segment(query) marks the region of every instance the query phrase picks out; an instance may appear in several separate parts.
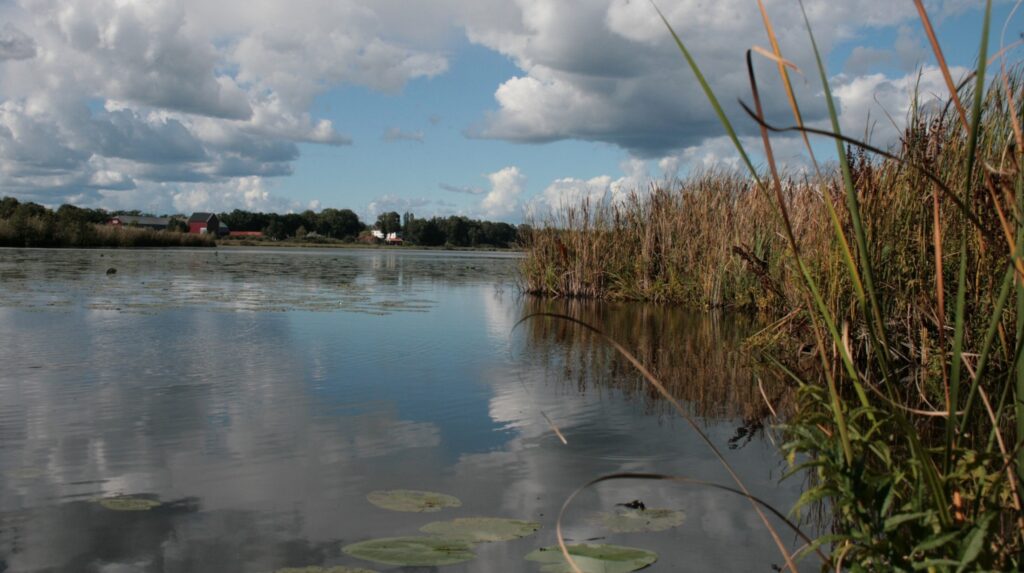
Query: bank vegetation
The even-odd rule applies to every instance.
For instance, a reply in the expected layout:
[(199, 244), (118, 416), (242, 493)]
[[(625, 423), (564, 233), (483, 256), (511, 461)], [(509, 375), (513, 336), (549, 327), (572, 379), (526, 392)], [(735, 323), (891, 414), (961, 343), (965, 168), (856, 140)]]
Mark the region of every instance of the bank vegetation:
[[(769, 125), (763, 117), (752, 52), (748, 51), (749, 92), (746, 121), (760, 127), (762, 166), (756, 167), (683, 39), (668, 29), (735, 147), (743, 171), (709, 170), (631, 197), (569, 205), (526, 237), (522, 276), (524, 290), (544, 296), (642, 300), (758, 311), (769, 323), (747, 347), (762, 361), (786, 376), (793, 386), (792, 402), (777, 418), (792, 471), (810, 483), (795, 512), (818, 504), (832, 516), (825, 535), (817, 536), (796, 554), (788, 552), (771, 520), (763, 519), (781, 549), (780, 563), (814, 558), (827, 570), (1020, 570), (1024, 551), (1024, 513), (1021, 502), (1024, 467), (1024, 199), (1021, 69), (1006, 61), (1007, 52), (989, 53), (991, 1), (987, 5), (976, 69), (968, 77), (954, 78), (946, 64), (922, 2), (914, 1), (949, 91), (938, 105), (914, 106), (898, 145), (885, 151), (842, 135), (826, 72), (808, 25), (809, 47), (817, 58), (817, 70), (803, 70), (824, 95), (831, 123), (825, 130), (807, 128), (792, 90), (791, 65), (776, 43), (768, 13), (758, 1), (772, 50), (761, 50), (782, 81), (792, 112), (792, 127)], [(782, 129), (805, 140), (810, 158), (807, 168), (787, 172), (774, 161), (772, 143)], [(815, 156), (808, 137), (825, 137), (836, 148), (830, 159)], [(745, 496), (741, 477), (734, 474), (733, 490)]]

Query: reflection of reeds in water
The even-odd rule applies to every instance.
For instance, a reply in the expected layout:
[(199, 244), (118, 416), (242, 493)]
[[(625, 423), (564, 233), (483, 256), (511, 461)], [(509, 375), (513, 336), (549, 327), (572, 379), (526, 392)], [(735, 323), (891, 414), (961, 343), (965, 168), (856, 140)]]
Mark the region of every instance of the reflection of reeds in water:
[[(626, 347), (660, 380), (674, 397), (689, 404), (694, 414), (707, 419), (743, 419), (748, 432), (770, 413), (765, 396), (775, 405), (786, 398), (786, 384), (772, 371), (760, 368), (744, 353), (743, 342), (753, 329), (751, 321), (743, 317), (688, 313), (680, 309), (644, 304), (610, 304), (579, 300), (543, 300), (528, 298), (525, 307), (525, 314), (543, 312), (567, 315), (594, 326)], [(547, 376), (574, 383), (581, 392), (609, 389), (619, 391), (627, 397), (641, 399), (650, 411), (659, 411), (666, 406), (657, 391), (643, 380), (636, 370), (600, 337), (568, 321), (539, 317), (525, 322), (528, 350), (546, 368)], [(765, 393), (762, 397), (758, 379)]]

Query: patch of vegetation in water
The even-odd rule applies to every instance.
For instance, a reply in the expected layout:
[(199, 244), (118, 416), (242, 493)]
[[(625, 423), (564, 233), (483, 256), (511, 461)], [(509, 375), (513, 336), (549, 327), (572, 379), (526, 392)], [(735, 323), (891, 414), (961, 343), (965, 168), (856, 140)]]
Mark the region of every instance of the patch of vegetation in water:
[(473, 559), (475, 555), (472, 550), (472, 544), (463, 540), (424, 536), (422, 537), (398, 537), (374, 539), (345, 546), (341, 550), (347, 554), (357, 558), (380, 563), (404, 566), (435, 566), (455, 564)]
[(587, 520), (593, 524), (602, 526), (614, 532), (621, 533), (650, 532), (661, 531), (680, 526), (684, 521), (685, 515), (682, 511), (656, 508), (644, 509), (621, 508), (614, 511), (597, 513)]
[(379, 490), (371, 492), (367, 496), (368, 501), (381, 508), (394, 511), (409, 512), (435, 512), (448, 507), (461, 507), (461, 502), (458, 498), (445, 494), (425, 491), (397, 489), (395, 490)]
[[(657, 553), (637, 548), (605, 544), (597, 545), (580, 544), (566, 546), (578, 568), (585, 573), (627, 573), (647, 567), (657, 561)], [(546, 573), (574, 573), (561, 551), (558, 545), (539, 549), (527, 554), (525, 559), (543, 564), (540, 570)]]
[(506, 541), (524, 537), (534, 534), (540, 528), (540, 524), (536, 522), (490, 517), (472, 517), (470, 518), (458, 518), (448, 521), (438, 521), (429, 523), (420, 528), (422, 532), (451, 539), (460, 539), (473, 543)]
[(117, 511), (147, 511), (160, 506), (161, 502), (151, 499), (129, 496), (118, 496), (116, 497), (102, 498), (97, 501), (101, 506), (107, 509)]
[(362, 568), (356, 568), (344, 566), (334, 566), (330, 567), (314, 566), (308, 566), (304, 567), (289, 567), (277, 570), (273, 573), (377, 573), (376, 571)]

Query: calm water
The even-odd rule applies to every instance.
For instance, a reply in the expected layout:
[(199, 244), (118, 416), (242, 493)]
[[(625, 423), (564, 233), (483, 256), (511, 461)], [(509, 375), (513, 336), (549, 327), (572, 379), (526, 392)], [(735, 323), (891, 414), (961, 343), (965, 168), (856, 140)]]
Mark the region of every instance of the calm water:
[[(784, 466), (758, 426), (764, 407), (757, 388), (735, 353), (745, 325), (640, 306), (555, 305), (522, 299), (515, 290), (515, 258), (509, 255), (343, 250), (100, 251), (0, 250), (0, 572), (271, 572), (288, 566), (351, 565), (379, 570), (433, 571), (437, 568), (397, 568), (361, 562), (340, 552), (341, 545), (380, 536), (415, 535), (425, 522), (463, 516), (497, 516), (538, 520), (544, 527), (535, 537), (480, 546), (476, 560), (439, 570), (497, 572), (540, 570), (522, 557), (539, 546), (554, 544), (554, 518), (567, 495), (592, 477), (619, 471), (665, 472), (730, 483), (724, 471), (686, 424), (668, 411), (600, 341), (563, 322), (537, 320), (512, 328), (527, 313), (543, 310), (569, 313), (601, 325), (641, 356), (686, 402), (755, 494), (787, 510), (800, 493), (797, 479), (778, 483)], [(768, 571), (781, 560), (746, 500), (707, 490), (652, 482), (608, 482), (583, 494), (568, 516), (567, 537), (637, 546), (660, 553), (653, 571)], [(585, 521), (588, 513), (633, 500), (686, 512), (684, 526), (659, 533), (611, 534)], [(413, 514), (384, 511), (366, 502), (368, 491), (394, 488), (423, 489), (455, 494), (464, 505), (438, 513)], [(119, 494), (156, 498), (164, 504), (149, 512), (106, 510), (95, 500)], [(569, 444), (559, 441), (547, 419), (561, 429)]]

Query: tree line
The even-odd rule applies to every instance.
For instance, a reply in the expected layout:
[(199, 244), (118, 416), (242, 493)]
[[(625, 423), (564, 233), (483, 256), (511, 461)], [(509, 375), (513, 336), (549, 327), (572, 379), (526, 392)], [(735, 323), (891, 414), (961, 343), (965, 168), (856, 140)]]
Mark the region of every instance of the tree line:
[[(402, 215), (394, 211), (379, 214), (372, 225), (365, 224), (355, 212), (349, 209), (326, 208), (318, 212), (308, 210), (298, 213), (283, 214), (245, 211), (240, 209), (216, 214), (219, 220), (233, 231), (257, 231), (274, 240), (314, 238), (319, 237), (351, 242), (367, 238), (373, 228), (385, 234), (399, 233), (405, 243), (424, 246), (479, 247), (507, 248), (515, 245), (528, 227), (457, 216), (420, 218), (409, 212)], [(112, 210), (79, 207), (66, 204), (54, 210), (32, 202), (21, 202), (12, 197), (3, 197), (0, 201), (0, 220), (25, 221), (30, 220), (41, 221), (56, 228), (85, 232), (84, 226), (92, 224), (103, 225), (117, 215), (155, 216), (138, 210)], [(187, 231), (187, 214), (169, 215), (160, 215), (171, 219), (170, 231)]]
[(326, 238), (353, 241), (366, 237), (373, 228), (385, 234), (399, 233), (404, 242), (415, 245), (428, 246), (476, 247), (483, 246), (507, 248), (515, 245), (524, 228), (507, 223), (473, 219), (463, 216), (420, 218), (410, 212), (403, 215), (393, 211), (379, 214), (371, 226), (361, 221), (356, 213), (349, 209), (326, 208), (319, 212), (308, 210), (301, 213), (284, 214), (252, 212), (237, 209), (229, 213), (218, 214), (219, 219), (234, 231), (262, 231), (265, 236), (279, 240), (308, 237), (313, 233)]

